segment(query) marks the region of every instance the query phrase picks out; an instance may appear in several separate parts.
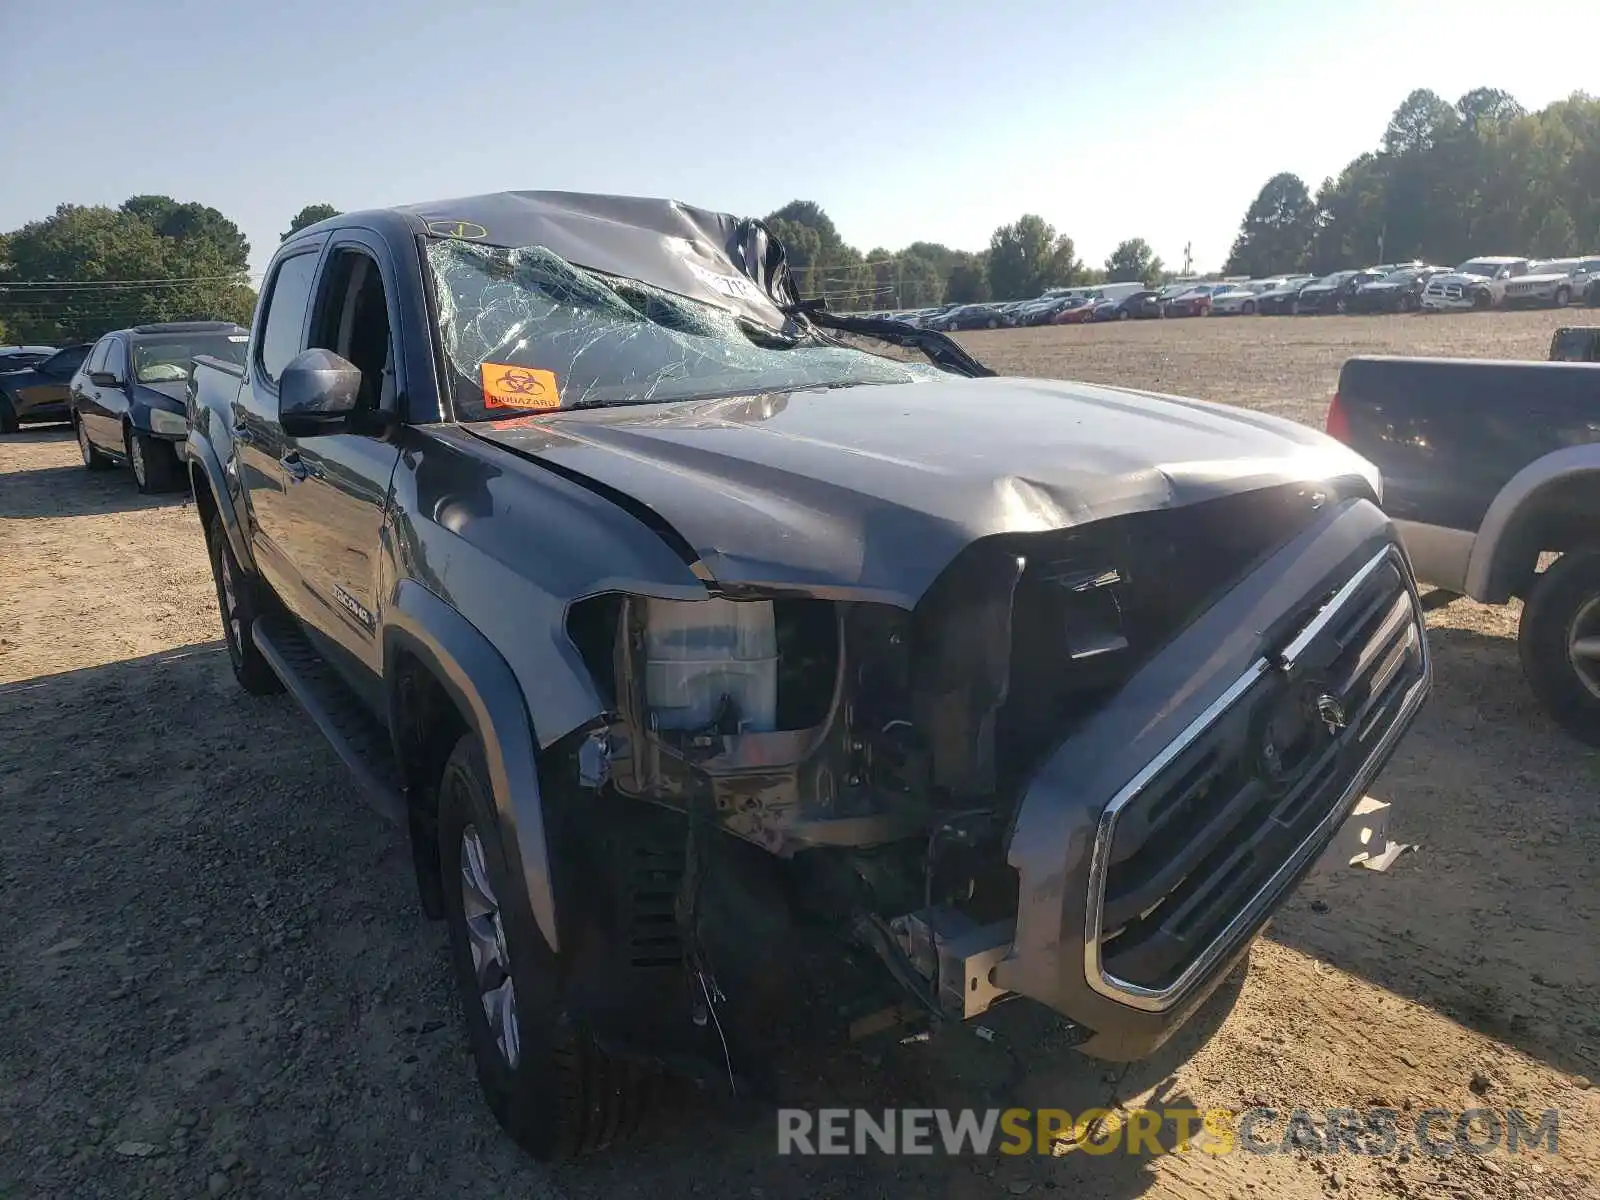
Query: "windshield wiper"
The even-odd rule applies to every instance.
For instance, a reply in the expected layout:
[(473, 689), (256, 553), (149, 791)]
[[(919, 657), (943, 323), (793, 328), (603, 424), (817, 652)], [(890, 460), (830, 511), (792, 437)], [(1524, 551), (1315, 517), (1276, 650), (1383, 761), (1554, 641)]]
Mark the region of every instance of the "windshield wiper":
[(967, 352), (953, 339), (938, 331), (923, 329), (901, 321), (877, 317), (864, 317), (828, 312), (820, 300), (804, 300), (783, 310), (787, 316), (805, 318), (818, 327), (870, 337), (904, 348), (918, 350), (937, 366), (970, 377), (993, 377), (998, 373), (985, 366)]

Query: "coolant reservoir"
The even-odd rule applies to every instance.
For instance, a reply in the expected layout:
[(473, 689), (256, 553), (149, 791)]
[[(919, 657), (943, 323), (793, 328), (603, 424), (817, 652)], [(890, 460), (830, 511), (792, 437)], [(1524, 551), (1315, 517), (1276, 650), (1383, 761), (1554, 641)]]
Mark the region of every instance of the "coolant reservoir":
[(675, 601), (650, 598), (645, 603), (646, 700), (659, 730), (703, 729), (714, 720), (726, 697), (741, 731), (770, 731), (776, 726), (777, 654), (773, 607), (770, 601), (733, 601), (717, 598), (701, 601)]

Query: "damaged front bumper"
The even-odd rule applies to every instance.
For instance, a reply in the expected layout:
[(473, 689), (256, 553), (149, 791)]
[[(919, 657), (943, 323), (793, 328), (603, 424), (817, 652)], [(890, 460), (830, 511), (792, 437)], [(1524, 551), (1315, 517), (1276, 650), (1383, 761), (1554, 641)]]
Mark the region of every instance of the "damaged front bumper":
[(948, 908), (910, 914), (893, 923), (905, 954), (932, 981), (946, 1014), (967, 1019), (1012, 996), (1025, 996), (1054, 1008), (1087, 1031), (1086, 1052), (1109, 1059), (1141, 1058), (1158, 1048), (1231, 972), (1278, 905), (1332, 844), (1420, 709), (1432, 683), (1422, 615), (1411, 570), (1388, 521), (1372, 504), (1360, 500), (1327, 515), (1269, 558), (1134, 676), (1115, 700), (1056, 751), (1026, 790), (1010, 830), (1006, 856), (1019, 881), (1016, 921), (979, 926)]

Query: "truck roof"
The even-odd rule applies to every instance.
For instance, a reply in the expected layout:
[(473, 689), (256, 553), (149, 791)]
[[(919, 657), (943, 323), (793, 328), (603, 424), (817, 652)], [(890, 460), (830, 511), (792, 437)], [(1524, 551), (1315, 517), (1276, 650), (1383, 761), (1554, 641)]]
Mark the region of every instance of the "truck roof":
[(395, 232), (397, 222), (412, 234), (497, 248), (540, 247), (574, 264), (604, 275), (635, 279), (747, 316), (767, 326), (782, 326), (785, 309), (799, 300), (778, 242), (767, 236), (761, 223), (667, 199), (549, 191), (510, 191), (343, 214), (304, 228), (285, 241), (284, 248), (336, 228), (362, 226)]

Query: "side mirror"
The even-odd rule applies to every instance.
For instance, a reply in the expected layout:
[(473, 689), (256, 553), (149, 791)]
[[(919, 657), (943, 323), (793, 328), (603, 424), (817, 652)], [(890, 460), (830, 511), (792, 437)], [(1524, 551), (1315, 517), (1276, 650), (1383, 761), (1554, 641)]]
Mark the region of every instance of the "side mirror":
[(288, 362), (278, 381), (280, 425), (286, 435), (297, 438), (344, 432), (357, 411), (362, 379), (361, 371), (347, 360), (327, 349), (307, 349)]
[(96, 371), (89, 374), (90, 382), (99, 387), (108, 387), (119, 388), (123, 386), (123, 381), (112, 373), (104, 371)]

